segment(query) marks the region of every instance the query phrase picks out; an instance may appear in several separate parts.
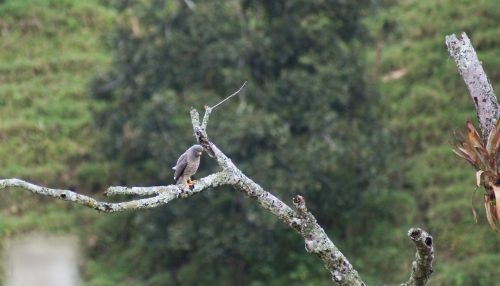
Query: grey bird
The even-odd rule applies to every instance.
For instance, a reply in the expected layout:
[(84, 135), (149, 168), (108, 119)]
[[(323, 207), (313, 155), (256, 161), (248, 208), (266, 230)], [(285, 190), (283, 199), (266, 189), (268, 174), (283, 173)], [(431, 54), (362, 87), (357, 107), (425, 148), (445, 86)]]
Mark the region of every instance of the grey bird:
[(191, 180), (191, 176), (195, 174), (199, 166), (201, 156), (204, 148), (200, 145), (193, 145), (182, 154), (178, 159), (175, 167), (171, 168), (175, 171), (174, 175), (174, 179), (177, 184), (182, 184), (187, 186), (191, 189), (194, 185), (194, 181)]

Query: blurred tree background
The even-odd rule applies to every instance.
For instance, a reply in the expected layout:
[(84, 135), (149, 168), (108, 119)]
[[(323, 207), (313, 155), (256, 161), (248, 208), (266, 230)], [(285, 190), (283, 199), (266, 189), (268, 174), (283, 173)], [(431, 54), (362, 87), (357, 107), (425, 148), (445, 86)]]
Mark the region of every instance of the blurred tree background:
[[(495, 266), (500, 264), (500, 239), (489, 229), (483, 216), (475, 226), (470, 211), (470, 198), (474, 184), (473, 170), (451, 153), (452, 130), (463, 128), (465, 120), (476, 118), (464, 85), (446, 51), (443, 35), (466, 30), (495, 89), (499, 90), (500, 5), (492, 1), (343, 1), (301, 0), (285, 1), (229, 0), (195, 1), (191, 8), (183, 1), (151, 0), (88, 0), (0, 0), (0, 167), (2, 177), (20, 177), (46, 185), (73, 188), (99, 197), (108, 184), (147, 185), (171, 183), (174, 160), (193, 142), (188, 110), (214, 104), (249, 81), (242, 94), (217, 109), (211, 117), (208, 134), (244, 172), (286, 202), (300, 192), (326, 231), (370, 285), (402, 282), (408, 275), (414, 251), (405, 236), (409, 226), (424, 226), (436, 239), (437, 256), (431, 285), (495, 285)], [(19, 192), (0, 193), (0, 241), (35, 231), (79, 235), (87, 256), (82, 261), (83, 285), (329, 285), (329, 278), (318, 258), (307, 255), (298, 236), (232, 189), (219, 189), (154, 210), (108, 215)], [(205, 155), (197, 178), (215, 171), (217, 166)]]

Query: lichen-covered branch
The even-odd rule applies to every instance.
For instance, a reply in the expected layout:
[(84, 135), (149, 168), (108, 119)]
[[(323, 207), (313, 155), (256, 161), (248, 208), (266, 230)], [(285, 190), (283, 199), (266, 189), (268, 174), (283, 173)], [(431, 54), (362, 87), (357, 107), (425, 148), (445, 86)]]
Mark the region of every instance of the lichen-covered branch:
[(188, 197), (208, 189), (214, 187), (234, 182), (229, 174), (223, 172), (219, 172), (198, 180), (193, 189), (194, 190), (186, 190), (181, 187), (176, 185), (148, 187), (134, 187), (130, 188), (124, 187), (110, 187), (107, 192), (108, 195), (128, 194), (141, 195), (154, 195), (153, 197), (122, 202), (115, 203), (98, 201), (91, 197), (74, 192), (70, 190), (58, 189), (54, 189), (40, 186), (18, 179), (8, 179), (0, 180), (0, 189), (13, 188), (17, 187), (37, 194), (52, 197), (86, 206), (96, 210), (109, 213), (129, 210), (151, 208), (166, 204), (174, 199)]
[(95, 199), (69, 190), (48, 188), (39, 186), (19, 179), (5, 179), (0, 181), (0, 189), (16, 187), (41, 195), (52, 197), (82, 205), (92, 208), (99, 211), (108, 212), (114, 212), (123, 211), (129, 209), (138, 209), (155, 207), (161, 204), (165, 201), (169, 201), (175, 196), (173, 192), (169, 193), (159, 194), (153, 197), (126, 202), (116, 203), (101, 202), (96, 200)]
[[(500, 184), (499, 182), (500, 174), (497, 168), (498, 154), (499, 147), (497, 143), (498, 133), (497, 124), (499, 112), (499, 108), (497, 100), (492, 87), (479, 61), (472, 45), (466, 34), (462, 33), (462, 38), (458, 39), (454, 34), (447, 36), (445, 40), (450, 54), (454, 58), (459, 71), (465, 82), (468, 88), (470, 95), (473, 99), (482, 135), (481, 139), (474, 127), (469, 122), (467, 123), (468, 135), (462, 140), (454, 151), (457, 155), (466, 160), (475, 167), (476, 171), (477, 184), (479, 187), (481, 180), (481, 175), (484, 174), (482, 182), (486, 192), (484, 195), (484, 206), (487, 220), (491, 228), (496, 232), (500, 234), (500, 230), (496, 228), (500, 220)], [(473, 215), (476, 217), (474, 206), (475, 193), (474, 192), (472, 202)], [(479, 142), (481, 143), (473, 143), (473, 141)]]
[(360, 276), (347, 259), (333, 243), (323, 229), (317, 222), (314, 216), (306, 209), (304, 200), (301, 196), (297, 196), (294, 200), (295, 209), (293, 209), (249, 178), (234, 165), (231, 160), (212, 143), (208, 138), (206, 131), (207, 124), (211, 109), (207, 108), (203, 121), (204, 126), (200, 126), (199, 113), (194, 109), (191, 110), (191, 115), (194, 133), (195, 137), (200, 144), (205, 147), (206, 151), (212, 153), (224, 171), (233, 175), (236, 181), (233, 187), (243, 193), (250, 198), (256, 200), (262, 208), (266, 209), (276, 216), (279, 220), (288, 225), (299, 233), (304, 238), (306, 250), (319, 256), (330, 273), (332, 281), (338, 285), (363, 286), (365, 285)]
[(181, 194), (188, 193), (191, 195), (204, 191), (210, 188), (216, 187), (221, 185), (228, 184), (232, 182), (231, 178), (224, 172), (219, 172), (210, 175), (206, 177), (199, 179), (194, 186), (193, 190), (183, 190), (180, 186), (176, 185), (161, 186), (141, 187), (135, 187), (113, 186), (108, 188), (106, 192), (106, 196), (125, 195), (136, 195), (141, 196), (156, 195), (168, 193), (177, 193)]
[[(41, 195), (52, 197), (82, 205), (107, 213), (136, 209), (149, 208), (164, 205), (177, 198), (186, 198), (211, 188), (223, 185), (230, 185), (258, 203), (262, 208), (267, 210), (274, 215), (281, 221), (299, 233), (304, 239), (306, 252), (315, 254), (322, 260), (325, 267), (330, 273), (332, 281), (335, 285), (356, 286), (364, 286), (362, 279), (347, 259), (334, 244), (312, 214), (306, 207), (304, 197), (296, 196), (293, 201), (293, 208), (289, 206), (249, 178), (213, 143), (209, 140), (206, 130), (212, 108), (207, 107), (202, 123), (200, 123), (199, 114), (194, 108), (190, 111), (195, 138), (204, 148), (209, 155), (217, 160), (218, 164), (222, 170), (198, 180), (191, 191), (178, 185), (143, 187), (130, 187), (114, 186), (107, 189), (107, 196), (122, 195), (153, 196), (146, 198), (114, 203), (97, 201), (93, 198), (68, 190), (46, 188), (17, 179), (8, 179), (0, 180), (0, 190), (12, 187), (20, 188)], [(404, 284), (409, 285), (425, 285), (430, 274), (426, 268), (432, 261), (432, 255), (427, 257), (425, 251), (418, 239), (414, 239), (417, 249), (417, 257), (410, 281), (418, 281), (424, 284)]]
[(496, 96), (479, 60), (468, 36), (463, 32), (460, 39), (454, 34), (446, 36), (445, 40), (449, 53), (454, 59), (460, 74), (463, 78), (475, 106), (480, 127), (483, 137), (485, 141), (491, 130), (496, 124), (499, 113), (499, 108)]
[(206, 106), (205, 109), (205, 114), (202, 121), (201, 128), (202, 130), (206, 130), (209, 118), (210, 115), (212, 111), (212, 107)]
[(163, 192), (171, 192), (177, 190), (177, 186), (169, 185), (170, 186), (165, 186), (143, 187), (131, 187), (117, 186), (113, 186), (108, 188), (105, 193), (108, 197), (120, 195), (125, 195), (148, 196), (152, 196), (157, 195)]
[(305, 240), (305, 248), (307, 252), (314, 253), (319, 256), (330, 273), (331, 279), (341, 285), (346, 282), (350, 285), (365, 285), (362, 281), (357, 272), (338, 248), (333, 243), (323, 229), (317, 222), (314, 216), (308, 210), (304, 198), (299, 195), (292, 200), (299, 219), (295, 225), (294, 225)]
[(434, 254), (433, 245), (433, 241), (432, 237), (426, 232), (418, 228), (414, 228), (409, 230), (408, 235), (415, 245), (416, 249), (415, 259), (412, 264), (412, 270), (411, 275), (408, 282), (401, 284), (401, 286), (422, 286), (426, 285), (433, 271), (432, 265)]

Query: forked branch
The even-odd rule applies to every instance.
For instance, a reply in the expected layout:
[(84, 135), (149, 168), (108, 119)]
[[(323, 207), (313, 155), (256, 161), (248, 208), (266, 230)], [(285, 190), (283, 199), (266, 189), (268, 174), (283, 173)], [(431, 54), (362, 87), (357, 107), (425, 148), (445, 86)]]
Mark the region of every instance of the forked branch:
[[(364, 286), (364, 282), (348, 260), (330, 239), (324, 230), (317, 222), (313, 214), (307, 209), (305, 199), (301, 196), (296, 196), (293, 200), (293, 207), (289, 206), (248, 177), (213, 143), (209, 140), (206, 130), (212, 108), (207, 108), (202, 123), (200, 123), (199, 114), (194, 108), (190, 111), (195, 138), (205, 149), (207, 153), (217, 160), (219, 167), (223, 170), (198, 180), (192, 191), (176, 185), (147, 187), (123, 187), (119, 186), (111, 187), (107, 190), (107, 195), (127, 195), (148, 196), (152, 197), (116, 203), (101, 202), (87, 196), (79, 194), (69, 190), (52, 189), (35, 185), (18, 179), (10, 179), (0, 180), (0, 189), (12, 187), (21, 188), (42, 195), (56, 198), (87, 206), (106, 213), (145, 208), (150, 208), (166, 204), (177, 198), (186, 198), (211, 188), (223, 185), (228, 185), (233, 187), (255, 201), (264, 209), (276, 216), (279, 220), (293, 229), (303, 237), (306, 251), (319, 257), (330, 274), (332, 281), (335, 285)], [(421, 240), (410, 235), (417, 247), (416, 259), (411, 278), (405, 285), (425, 285), (432, 270), (432, 255), (428, 256), (421, 244)], [(421, 235), (426, 234), (424, 231), (417, 229)]]
[(77, 193), (73, 191), (64, 189), (55, 189), (36, 185), (16, 178), (0, 180), (0, 189), (13, 188), (19, 188), (41, 195), (51, 197), (89, 207), (98, 211), (109, 213), (130, 210), (152, 208), (166, 204), (174, 199), (188, 197), (211, 188), (230, 183), (227, 175), (223, 172), (219, 172), (200, 179), (195, 186), (193, 190), (185, 190), (180, 186), (175, 185), (146, 187), (134, 187), (130, 188), (117, 186), (108, 188), (107, 195), (118, 195), (122, 194), (144, 196), (152, 196), (152, 197), (116, 203), (98, 201), (91, 197)]
[(422, 286), (426, 285), (433, 271), (432, 266), (432, 262), (434, 257), (433, 242), (433, 238), (426, 232), (418, 228), (413, 228), (408, 231), (408, 235), (414, 243), (416, 247), (416, 252), (415, 259), (412, 264), (412, 268), (411, 275), (408, 282), (401, 284), (401, 286)]

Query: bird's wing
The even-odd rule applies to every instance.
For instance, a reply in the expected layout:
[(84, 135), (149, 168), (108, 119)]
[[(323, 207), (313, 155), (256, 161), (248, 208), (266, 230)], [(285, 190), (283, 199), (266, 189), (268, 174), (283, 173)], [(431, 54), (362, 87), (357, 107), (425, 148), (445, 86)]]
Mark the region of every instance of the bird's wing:
[(174, 179), (175, 180), (177, 180), (183, 173), (187, 165), (187, 154), (185, 153), (181, 155), (177, 161), (175, 168)]

